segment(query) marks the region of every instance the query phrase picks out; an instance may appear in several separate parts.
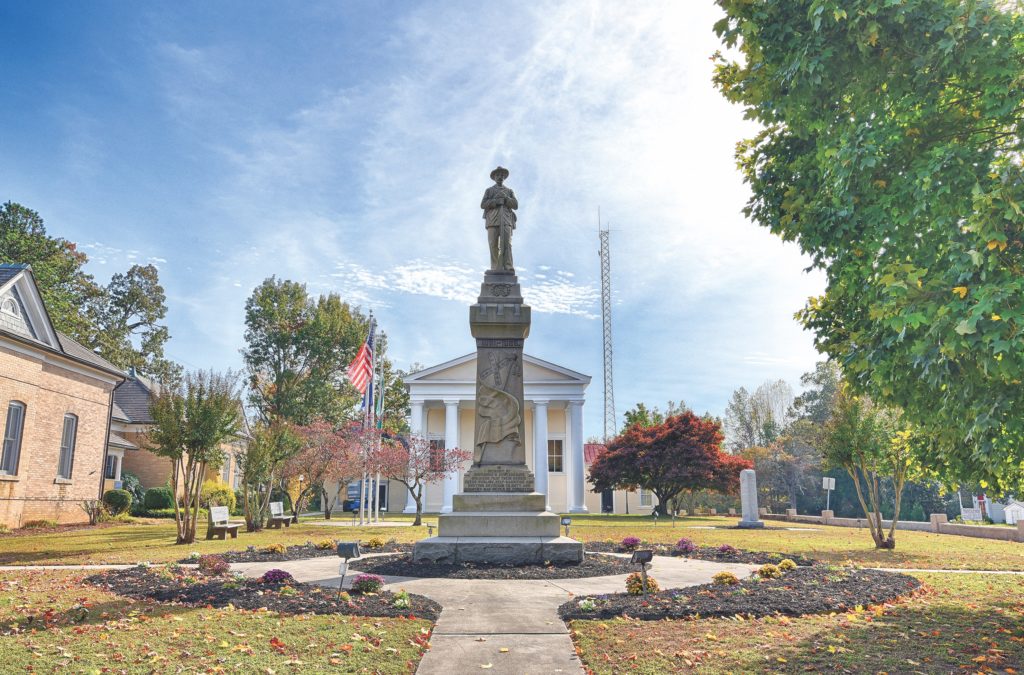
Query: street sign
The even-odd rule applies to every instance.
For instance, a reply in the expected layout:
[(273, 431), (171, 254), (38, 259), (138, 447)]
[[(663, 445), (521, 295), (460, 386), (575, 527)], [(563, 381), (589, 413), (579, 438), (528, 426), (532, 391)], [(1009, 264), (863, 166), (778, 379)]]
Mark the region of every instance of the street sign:
[(823, 489), (827, 490), (831, 490), (835, 489), (835, 478), (824, 476), (823, 479)]

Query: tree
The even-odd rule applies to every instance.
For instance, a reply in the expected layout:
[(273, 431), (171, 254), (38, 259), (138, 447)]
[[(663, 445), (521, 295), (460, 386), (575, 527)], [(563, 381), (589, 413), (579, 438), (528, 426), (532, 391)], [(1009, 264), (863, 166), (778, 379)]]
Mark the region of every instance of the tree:
[(220, 445), (234, 437), (240, 427), (241, 405), (236, 392), (237, 377), (232, 374), (199, 371), (186, 374), (179, 385), (164, 387), (151, 403), (150, 410), (154, 422), (146, 437), (148, 448), (157, 455), (168, 458), (172, 464), (171, 486), (174, 493), (174, 503), (178, 545), (195, 541), (201, 488), (207, 465), (222, 462), (224, 458)]
[(249, 379), (249, 402), (261, 421), (266, 424), (278, 418), (300, 425), (308, 424), (318, 417), (338, 425), (350, 417), (360, 396), (344, 377), (347, 367), (366, 338), (369, 320), (333, 293), (311, 300), (303, 284), (271, 277), (255, 289), (246, 303), (246, 348), (242, 351)]
[(804, 373), (801, 377), (801, 384), (805, 390), (794, 400), (794, 414), (797, 418), (818, 426), (825, 424), (831, 417), (834, 401), (840, 386), (842, 374), (838, 365), (833, 361), (826, 360), (817, 363), (813, 372)]
[(103, 290), (83, 268), (89, 259), (73, 243), (63, 239), (48, 236), (43, 220), (38, 213), (17, 203), (7, 201), (0, 209), (0, 262), (29, 264), (54, 328), (89, 346), (95, 331), (94, 305), (103, 294)]
[(762, 129), (738, 147), (737, 158), (752, 193), (744, 213), (787, 241), (795, 241), (827, 279), (825, 294), (811, 300), (798, 317), (816, 334), (817, 348), (839, 362), (852, 386), (883, 404), (901, 408), (906, 419), (930, 440), (931, 461), (957, 479), (981, 481), (995, 490), (1023, 486), (1024, 474), (1024, 398), (1019, 394), (1024, 368), (1024, 169), (1022, 165), (1024, 109), (1024, 14), (1016, 2), (931, 0), (794, 0), (790, 2), (718, 0), (727, 15), (714, 27), (727, 47), (738, 49), (741, 62), (718, 54), (715, 81), (720, 91)]
[(292, 425), (278, 418), (269, 424), (254, 424), (244, 449), (236, 456), (241, 474), (244, 515), (248, 532), (254, 532), (263, 529), (268, 513), (274, 484), (279, 477), (279, 471), (283, 463), (297, 454), (302, 448), (303, 440)]
[(421, 525), (424, 491), (427, 483), (443, 480), (448, 475), (457, 471), (463, 463), (472, 459), (472, 453), (458, 448), (433, 448), (428, 440), (420, 436), (411, 436), (407, 438), (391, 436), (379, 445), (379, 454), (376, 463), (382, 475), (405, 485), (414, 498), (416, 506), (415, 526)]
[(283, 462), (280, 479), (282, 484), (289, 483), (300, 485), (292, 502), (293, 514), (297, 517), (302, 505), (308, 497), (319, 491), (326, 520), (330, 519), (335, 503), (328, 493), (326, 486), (330, 483), (344, 484), (361, 475), (362, 470), (352, 438), (356, 432), (351, 425), (338, 428), (323, 420), (317, 420), (296, 430), (302, 441), (302, 446), (298, 453)]
[(681, 400), (678, 404), (673, 401), (669, 401), (664, 412), (656, 406), (649, 410), (643, 402), (638, 403), (635, 408), (628, 410), (624, 413), (624, 427), (627, 428), (635, 425), (639, 425), (643, 427), (648, 427), (663, 423), (667, 417), (679, 414), (688, 409)]
[(634, 489), (638, 487), (650, 490), (658, 497), (658, 510), (661, 515), (667, 515), (668, 503), (683, 491), (707, 488), (720, 490), (738, 487), (738, 471), (751, 466), (750, 461), (729, 455), (721, 450), (722, 439), (721, 426), (716, 420), (700, 417), (687, 410), (653, 426), (631, 425), (609, 443), (607, 450), (598, 457), (591, 467), (590, 476), (595, 493), (608, 489)]
[[(867, 397), (854, 395), (848, 386), (839, 390), (832, 419), (825, 426), (823, 436), (823, 449), (827, 465), (844, 469), (853, 481), (859, 503), (868, 521), (870, 532), (877, 548), (895, 549), (895, 533), (900, 513), (902, 492), (910, 473), (916, 469), (915, 455), (920, 454), (922, 437), (907, 428), (901, 428), (896, 413), (878, 406)], [(884, 532), (882, 520), (882, 484), (884, 480), (890, 481), (893, 497), (893, 514), (888, 534)]]
[(160, 282), (157, 268), (152, 265), (133, 265), (127, 273), (118, 273), (113, 276), (103, 295), (96, 304), (97, 331), (91, 343), (97, 345), (102, 356), (121, 368), (133, 367), (138, 371), (163, 382), (172, 382), (180, 377), (181, 367), (164, 358), (164, 346), (170, 336), (167, 327), (159, 323), (166, 315), (166, 296)]
[(794, 399), (792, 389), (784, 380), (765, 381), (751, 396), (743, 386), (735, 391), (726, 409), (725, 422), (729, 448), (734, 451), (757, 446), (768, 446), (777, 440), (791, 419), (791, 410)]

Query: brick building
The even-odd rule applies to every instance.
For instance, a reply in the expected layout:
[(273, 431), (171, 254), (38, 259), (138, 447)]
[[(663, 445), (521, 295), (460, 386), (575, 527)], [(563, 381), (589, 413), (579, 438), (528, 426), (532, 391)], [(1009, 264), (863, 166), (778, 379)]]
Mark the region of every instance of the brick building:
[(0, 413), (3, 417), (3, 442), (0, 448), (0, 524), (16, 528), (29, 521), (45, 519), (65, 523), (88, 521), (81, 502), (101, 497), (114, 389), (125, 377), (118, 368), (53, 328), (29, 266), (5, 264), (0, 265)]

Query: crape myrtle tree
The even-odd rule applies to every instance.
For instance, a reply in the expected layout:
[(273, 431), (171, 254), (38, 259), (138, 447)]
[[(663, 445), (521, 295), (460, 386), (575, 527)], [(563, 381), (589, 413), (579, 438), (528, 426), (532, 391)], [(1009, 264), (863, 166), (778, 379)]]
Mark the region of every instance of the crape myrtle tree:
[(331, 499), (326, 486), (336, 483), (344, 484), (360, 475), (361, 469), (354, 452), (351, 436), (357, 432), (352, 425), (344, 425), (339, 429), (325, 420), (317, 420), (310, 424), (295, 429), (301, 441), (301, 449), (294, 455), (283, 461), (279, 479), (282, 484), (296, 486), (292, 504), (293, 516), (297, 517), (306, 501), (315, 494), (320, 493), (325, 518), (330, 520), (336, 499)]
[(245, 449), (236, 456), (241, 474), (244, 516), (247, 530), (251, 532), (262, 530), (268, 515), (273, 486), (279, 478), (282, 465), (301, 451), (304, 441), (294, 426), (283, 420), (278, 419), (266, 424), (258, 423), (251, 426)]
[(737, 490), (739, 471), (752, 466), (748, 460), (722, 452), (723, 435), (720, 422), (706, 417), (699, 417), (688, 409), (678, 414), (669, 416), (663, 422), (651, 425), (633, 424), (608, 443), (607, 450), (599, 456), (591, 467), (590, 476), (595, 493), (610, 489), (627, 489), (644, 488), (652, 491), (658, 498), (657, 510), (662, 515), (668, 515), (668, 504), (684, 491), (706, 489), (729, 492)]
[(423, 500), (425, 487), (428, 483), (442, 480), (448, 475), (457, 471), (462, 464), (472, 458), (471, 452), (457, 448), (432, 448), (428, 439), (417, 435), (405, 438), (393, 436), (382, 439), (379, 452), (378, 465), (383, 475), (406, 486), (416, 503), (416, 513), (413, 526), (421, 525), (423, 508)]
[(146, 435), (146, 446), (156, 455), (168, 458), (172, 465), (171, 485), (174, 495), (174, 505), (178, 544), (194, 543), (197, 526), (201, 487), (208, 465), (217, 465), (225, 459), (220, 446), (235, 436), (239, 430), (242, 417), (242, 408), (236, 389), (237, 377), (231, 373), (222, 374), (211, 371), (199, 371), (186, 374), (178, 385), (165, 387), (152, 401), (150, 407), (153, 425)]
[[(924, 438), (909, 428), (899, 418), (898, 413), (878, 406), (866, 396), (857, 396), (845, 385), (838, 390), (831, 419), (825, 424), (821, 441), (826, 463), (831, 466), (844, 469), (853, 481), (858, 501), (867, 519), (876, 548), (895, 549), (895, 533), (899, 519), (903, 491), (906, 481), (921, 470), (917, 458), (928, 451)], [(883, 528), (882, 513), (883, 484), (888, 481), (893, 499), (893, 514), (888, 532)]]
[(838, 362), (853, 388), (884, 405), (896, 407), (929, 440), (929, 465), (941, 468), (947, 480), (980, 482), (994, 491), (1022, 486), (1024, 459), (1024, 302), (1024, 128), (1024, 16), (1020, 3), (995, 1), (885, 0), (717, 0), (726, 15), (714, 28), (730, 52), (716, 55), (715, 83), (726, 98), (739, 105), (761, 131), (738, 146), (737, 159), (752, 193), (744, 213), (785, 240), (795, 241), (827, 279), (825, 294), (811, 299), (798, 318), (816, 334), (816, 347)]

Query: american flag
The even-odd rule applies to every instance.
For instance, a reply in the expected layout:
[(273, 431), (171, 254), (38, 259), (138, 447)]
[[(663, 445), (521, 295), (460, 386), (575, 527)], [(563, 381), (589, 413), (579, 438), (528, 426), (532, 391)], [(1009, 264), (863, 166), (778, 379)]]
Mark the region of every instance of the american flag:
[(354, 387), (364, 396), (372, 375), (373, 351), (373, 338), (375, 325), (371, 325), (367, 340), (362, 346), (348, 368), (347, 375)]

